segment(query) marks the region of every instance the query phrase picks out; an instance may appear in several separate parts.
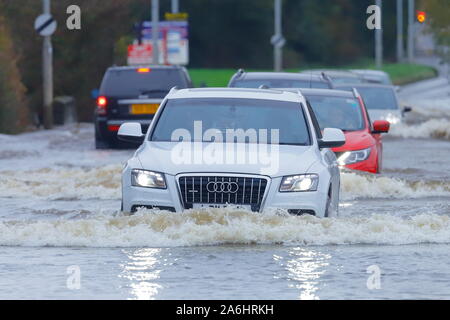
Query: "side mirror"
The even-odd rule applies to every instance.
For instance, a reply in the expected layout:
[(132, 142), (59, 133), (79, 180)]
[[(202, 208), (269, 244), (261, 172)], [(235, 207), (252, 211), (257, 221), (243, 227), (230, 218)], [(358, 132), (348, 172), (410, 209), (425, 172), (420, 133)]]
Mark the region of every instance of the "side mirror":
[(141, 124), (140, 123), (128, 122), (130, 123), (125, 123), (121, 125), (118, 132), (118, 139), (126, 142), (137, 143), (142, 143), (144, 140), (145, 136), (142, 132)]
[(345, 144), (346, 141), (345, 136), (342, 130), (334, 128), (325, 128), (323, 132), (323, 138), (318, 141), (319, 145), (319, 148), (330, 148), (339, 147)]
[(382, 133), (386, 133), (389, 131), (390, 127), (390, 122), (385, 120), (377, 120), (373, 122), (373, 129), (372, 133), (377, 134)]
[(412, 107), (408, 106), (405, 106), (402, 111), (403, 111), (403, 113), (411, 112), (412, 111)]

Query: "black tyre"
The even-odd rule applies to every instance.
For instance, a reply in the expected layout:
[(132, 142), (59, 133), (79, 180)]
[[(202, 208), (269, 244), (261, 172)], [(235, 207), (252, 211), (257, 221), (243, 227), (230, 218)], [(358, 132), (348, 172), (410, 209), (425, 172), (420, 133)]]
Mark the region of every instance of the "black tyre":
[(101, 138), (96, 127), (95, 132), (95, 148), (98, 149), (107, 149), (111, 148), (111, 146), (110, 142), (105, 140)]
[(98, 149), (107, 149), (111, 148), (109, 143), (107, 141), (101, 140), (100, 140), (96, 138), (95, 141), (95, 148)]
[(325, 217), (329, 217), (330, 212), (331, 208), (331, 204), (332, 192), (331, 186), (330, 186), (327, 197), (326, 208), (325, 213)]

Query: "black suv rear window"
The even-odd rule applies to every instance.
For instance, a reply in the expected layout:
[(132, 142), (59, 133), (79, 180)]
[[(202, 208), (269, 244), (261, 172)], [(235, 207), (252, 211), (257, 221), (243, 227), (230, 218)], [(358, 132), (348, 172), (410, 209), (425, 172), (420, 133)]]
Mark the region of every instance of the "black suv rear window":
[(172, 87), (177, 86), (180, 88), (186, 88), (188, 85), (182, 71), (177, 69), (151, 69), (138, 72), (138, 69), (113, 70), (109, 70), (106, 74), (102, 82), (100, 90), (100, 95), (124, 97), (136, 97), (143, 94), (147, 95), (150, 97), (164, 97)]

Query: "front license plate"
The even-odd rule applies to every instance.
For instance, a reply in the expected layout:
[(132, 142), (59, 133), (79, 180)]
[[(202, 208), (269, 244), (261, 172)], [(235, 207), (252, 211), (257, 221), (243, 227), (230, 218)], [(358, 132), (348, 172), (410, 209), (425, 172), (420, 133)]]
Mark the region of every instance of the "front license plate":
[(159, 104), (132, 104), (131, 107), (130, 113), (135, 115), (144, 114), (155, 114), (159, 106)]
[(215, 208), (219, 208), (232, 207), (239, 209), (243, 209), (246, 210), (251, 211), (251, 206), (249, 205), (243, 205), (225, 204), (216, 204), (198, 203), (194, 203), (193, 205), (193, 209)]

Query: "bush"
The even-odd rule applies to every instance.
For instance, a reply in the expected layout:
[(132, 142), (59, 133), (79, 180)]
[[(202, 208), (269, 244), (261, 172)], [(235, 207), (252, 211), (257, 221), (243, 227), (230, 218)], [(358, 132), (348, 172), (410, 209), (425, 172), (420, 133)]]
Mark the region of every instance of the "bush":
[(16, 57), (13, 50), (12, 43), (9, 32), (6, 27), (4, 19), (0, 15), (0, 133), (17, 133), (25, 130), (29, 124), (29, 114), (25, 100), (25, 88), (21, 81), (16, 62)]

